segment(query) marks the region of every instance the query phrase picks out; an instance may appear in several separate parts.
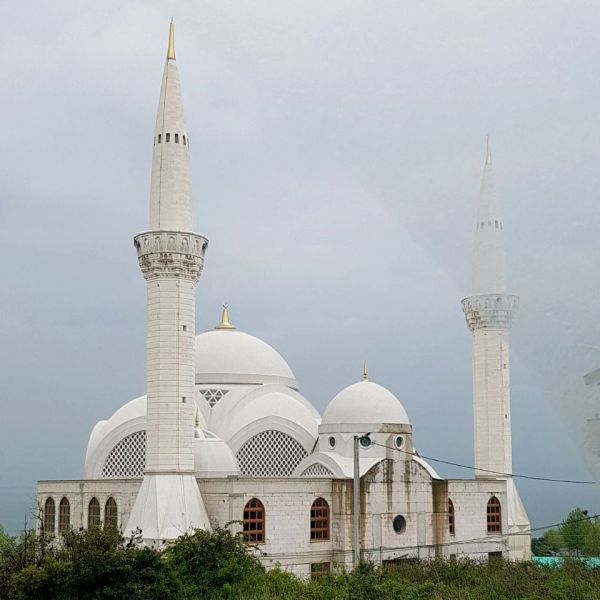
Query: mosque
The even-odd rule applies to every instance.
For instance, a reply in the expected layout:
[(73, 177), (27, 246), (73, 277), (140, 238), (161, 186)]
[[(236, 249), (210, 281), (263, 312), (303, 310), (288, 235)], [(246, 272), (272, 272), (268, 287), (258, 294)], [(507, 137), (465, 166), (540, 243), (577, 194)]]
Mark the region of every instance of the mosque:
[(38, 481), (37, 492), (41, 529), (49, 535), (105, 523), (115, 524), (127, 537), (135, 530), (144, 543), (158, 547), (193, 529), (222, 527), (232, 522), (267, 567), (280, 566), (302, 576), (350, 567), (360, 558), (380, 564), (407, 559), (445, 557), (528, 559), (530, 555), (530, 523), (510, 473), (512, 469), (509, 370), (509, 331), (519, 298), (505, 292), (503, 226), (492, 180), (492, 162), (488, 144), (474, 235), (473, 294), (461, 301), (472, 339), (475, 469), (474, 479), (443, 479), (416, 451), (410, 419), (396, 395), (369, 379), (365, 368), (362, 380), (343, 389), (329, 403), (322, 416), (301, 393), (298, 381), (284, 358), (267, 343), (232, 326), (226, 305), (219, 324), (212, 330), (195, 335), (195, 288), (203, 268), (208, 239), (194, 232), (189, 167), (190, 140), (186, 128), (171, 23), (153, 144), (149, 228), (134, 237), (134, 246), (147, 287), (147, 394), (129, 401), (107, 419), (94, 425), (87, 447), (83, 480)]

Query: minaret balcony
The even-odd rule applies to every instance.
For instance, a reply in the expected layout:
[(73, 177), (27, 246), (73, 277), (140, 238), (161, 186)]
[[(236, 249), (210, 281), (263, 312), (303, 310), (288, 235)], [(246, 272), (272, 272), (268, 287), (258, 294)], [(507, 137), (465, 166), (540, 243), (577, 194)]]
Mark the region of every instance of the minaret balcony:
[(151, 279), (157, 277), (183, 277), (198, 280), (202, 272), (208, 240), (203, 236), (194, 233), (174, 231), (157, 230), (143, 232), (134, 237), (134, 245), (137, 252), (139, 264), (145, 279)]
[(518, 307), (519, 298), (515, 295), (507, 294), (480, 294), (462, 299), (463, 310), (466, 320), (468, 326), (471, 331), (478, 329), (506, 329), (510, 328), (516, 311)]

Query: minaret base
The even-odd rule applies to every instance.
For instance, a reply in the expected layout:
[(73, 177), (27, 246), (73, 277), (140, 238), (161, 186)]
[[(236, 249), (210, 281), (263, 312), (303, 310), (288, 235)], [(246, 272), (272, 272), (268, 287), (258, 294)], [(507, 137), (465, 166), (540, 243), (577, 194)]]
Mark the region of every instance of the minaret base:
[(134, 532), (139, 526), (144, 544), (158, 548), (164, 544), (196, 529), (211, 530), (207, 513), (195, 477), (192, 473), (186, 474), (145, 474), (128, 521), (126, 530), (127, 534)]
[(507, 481), (507, 519), (509, 538), (508, 556), (509, 560), (526, 561), (531, 559), (531, 525), (527, 514), (513, 479), (509, 478)]

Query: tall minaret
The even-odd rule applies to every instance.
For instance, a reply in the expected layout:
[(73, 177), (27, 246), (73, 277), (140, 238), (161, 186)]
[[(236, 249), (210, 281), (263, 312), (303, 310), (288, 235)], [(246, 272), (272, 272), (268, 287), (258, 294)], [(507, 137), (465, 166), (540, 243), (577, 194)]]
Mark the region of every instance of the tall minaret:
[[(493, 179), (492, 157), (488, 137), (480, 194), (475, 233), (472, 286), (474, 295), (461, 300), (467, 324), (472, 334), (472, 365), (474, 420), (474, 447), (475, 477), (483, 479), (498, 478), (507, 479), (507, 520), (509, 531), (522, 530), (529, 527), (528, 519), (512, 478), (506, 474), (512, 473), (512, 452), (510, 398), (509, 332), (518, 304), (519, 297), (506, 293), (503, 222), (501, 217)], [(529, 553), (527, 541), (519, 551), (514, 551), (512, 557), (517, 558), (519, 553)]]
[(210, 528), (205, 508), (195, 479), (192, 446), (194, 434), (194, 384), (195, 286), (202, 271), (207, 239), (193, 232), (192, 204), (189, 165), (189, 139), (184, 121), (180, 86), (174, 47), (174, 26), (171, 22), (167, 55), (160, 94), (154, 140), (150, 202), (150, 230), (137, 235), (134, 240), (140, 266), (147, 283), (147, 414), (146, 461), (144, 477), (127, 525), (128, 532), (140, 527), (146, 543), (161, 543), (196, 528)]

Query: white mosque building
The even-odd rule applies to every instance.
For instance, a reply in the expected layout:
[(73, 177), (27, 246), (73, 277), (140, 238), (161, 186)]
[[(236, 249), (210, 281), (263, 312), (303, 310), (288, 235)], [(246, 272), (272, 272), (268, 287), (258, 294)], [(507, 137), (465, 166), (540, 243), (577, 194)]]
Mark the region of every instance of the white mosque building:
[[(224, 306), (221, 322), (214, 329), (195, 336), (195, 287), (202, 270), (208, 240), (192, 231), (192, 207), (189, 170), (189, 139), (184, 122), (172, 23), (154, 136), (149, 229), (134, 238), (140, 267), (147, 282), (147, 394), (129, 401), (107, 419), (95, 424), (88, 442), (83, 480), (38, 481), (37, 497), (42, 516), (41, 527), (48, 535), (104, 523), (115, 523), (126, 536), (139, 528), (145, 543), (158, 546), (196, 528), (212, 529), (233, 522), (266, 566), (280, 565), (300, 575), (351, 567), (358, 552), (362, 559), (380, 563), (413, 558), (502, 556), (519, 561), (530, 557), (530, 524), (512, 478), (509, 366), (509, 327), (519, 299), (505, 292), (503, 226), (492, 183), (492, 160), (487, 149), (477, 221), (472, 296), (463, 300), (463, 310), (473, 337), (473, 372), (475, 479), (444, 479), (415, 452), (410, 418), (396, 395), (364, 376), (344, 389), (329, 402), (322, 416), (302, 394), (293, 371), (282, 356), (267, 343), (234, 327)], [(354, 504), (355, 445), (358, 449), (358, 503)]]

